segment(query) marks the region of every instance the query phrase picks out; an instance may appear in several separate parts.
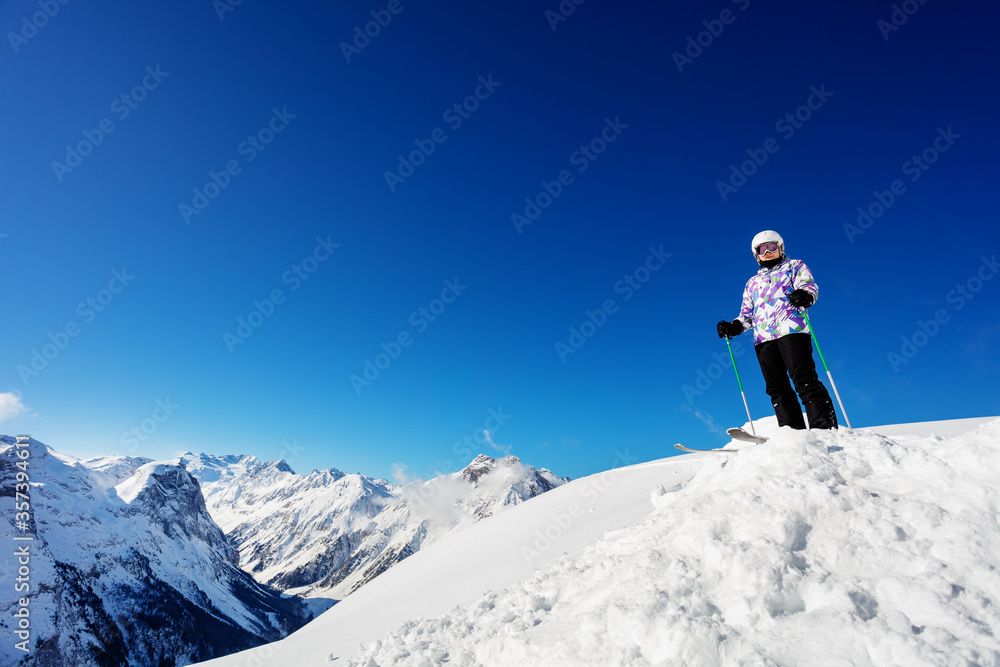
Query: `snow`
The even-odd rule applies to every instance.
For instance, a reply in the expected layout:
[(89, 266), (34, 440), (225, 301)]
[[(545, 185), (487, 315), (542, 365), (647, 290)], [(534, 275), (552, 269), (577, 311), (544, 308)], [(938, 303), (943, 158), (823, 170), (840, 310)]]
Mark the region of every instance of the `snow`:
[[(141, 457), (115, 456), (99, 456), (78, 462), (79, 464), (99, 474), (95, 477), (95, 481), (114, 486), (128, 479), (144, 464), (152, 462), (152, 459)], [(66, 460), (72, 465), (75, 459), (72, 461)]]
[(990, 418), (834, 431), (793, 431), (759, 423), (756, 430), (772, 437), (768, 443), (729, 454), (690, 454), (612, 470), (574, 481), (438, 540), (389, 570), (286, 639), (206, 665), (351, 665), (524, 664), (582, 665), (733, 664), (787, 665), (819, 660), (825, 664), (1000, 665), (1000, 419)]
[(115, 487), (117, 494), (125, 503), (129, 504), (151, 483), (152, 475), (163, 476), (169, 468), (179, 465), (179, 458), (171, 461), (151, 461), (142, 465), (136, 469), (132, 475)]
[[(262, 589), (236, 567), (235, 554), (205, 509), (196, 481), (173, 461), (103, 457), (82, 462), (33, 440), (29, 462), (31, 514), (35, 525), (35, 539), (23, 543), (30, 548), (31, 638), (45, 645), (39, 665), (58, 655), (67, 664), (84, 664), (97, 648), (116, 651), (122, 635), (107, 634), (108, 625), (136, 613), (142, 618), (119, 625), (135, 653), (152, 659), (160, 649), (184, 665), (189, 659), (176, 650), (202, 650), (201, 655), (212, 655), (211, 638), (194, 632), (189, 636), (160, 634), (160, 627), (183, 627), (190, 619), (175, 597), (163, 595), (168, 587), (224, 623), (235, 623), (254, 636), (273, 639), (283, 633), (274, 629), (275, 609), (288, 614), (291, 623), (304, 618), (296, 603), (284, 603), (275, 592)], [(0, 435), (0, 478), (13, 480), (13, 438)], [(11, 664), (21, 656), (11, 642), (0, 645), (0, 664)], [(0, 525), (0, 537), (13, 544), (13, 536), (24, 532), (10, 521)], [(17, 598), (0, 596), (0, 612), (9, 619)], [(4, 590), (15, 590), (10, 569), (0, 571), (0, 583)], [(11, 519), (14, 515), (14, 495), (0, 496), (0, 500)], [(152, 619), (155, 613), (173, 614), (169, 619)]]
[(311, 607), (323, 611), (411, 553), (436, 540), (565, 482), (548, 471), (538, 471), (511, 456), (496, 460), (481, 455), (464, 470), (427, 481), (414, 480), (402, 486), (333, 469), (298, 476), (285, 462), (260, 462), (255, 457), (185, 453), (181, 459), (193, 476), (199, 478), (206, 504), (214, 520), (238, 549), (241, 567), (260, 582), (277, 587), (285, 593), (324, 599)]

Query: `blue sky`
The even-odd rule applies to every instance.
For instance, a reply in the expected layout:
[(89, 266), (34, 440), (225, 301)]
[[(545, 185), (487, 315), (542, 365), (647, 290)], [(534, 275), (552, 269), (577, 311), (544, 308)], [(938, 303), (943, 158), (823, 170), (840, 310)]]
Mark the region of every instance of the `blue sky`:
[[(454, 471), (480, 453), (513, 455), (573, 478), (629, 462), (672, 456), (674, 441), (707, 448), (725, 443), (721, 428), (745, 422), (742, 400), (714, 322), (737, 315), (743, 286), (757, 268), (748, 247), (755, 232), (774, 228), (814, 272), (822, 293), (811, 318), (854, 426), (1000, 414), (997, 250), (997, 7), (941, 3), (793, 2), (601, 3), (428, 3), (420, 1), (326, 3), (42, 3), (3, 2), (0, 60), (5, 91), (0, 174), (5, 202), (0, 250), (6, 268), (2, 430), (29, 433), (63, 452), (167, 457), (188, 450), (287, 458), (298, 472), (330, 467), (384, 477)], [(733, 341), (753, 417), (772, 415), (748, 336)]]

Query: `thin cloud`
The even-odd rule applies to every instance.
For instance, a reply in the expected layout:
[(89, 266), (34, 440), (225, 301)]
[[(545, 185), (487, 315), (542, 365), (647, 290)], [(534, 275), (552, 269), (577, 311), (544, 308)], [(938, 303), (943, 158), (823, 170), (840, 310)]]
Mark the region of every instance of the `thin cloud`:
[(6, 422), (20, 417), (29, 413), (30, 411), (28, 407), (24, 405), (20, 396), (10, 391), (5, 393), (0, 393), (0, 423)]
[(483, 429), (484, 439), (486, 443), (492, 448), (506, 455), (510, 455), (512, 448), (511, 446), (498, 444), (493, 440), (493, 435), (489, 430)]

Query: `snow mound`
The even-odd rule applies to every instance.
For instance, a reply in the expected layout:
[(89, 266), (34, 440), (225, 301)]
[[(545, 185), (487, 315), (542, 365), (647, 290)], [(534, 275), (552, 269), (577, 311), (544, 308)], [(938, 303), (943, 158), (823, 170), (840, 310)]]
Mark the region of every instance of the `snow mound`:
[(616, 531), (537, 572), (533, 577), (487, 594), (434, 619), (411, 620), (355, 655), (350, 665), (509, 665), (795, 664), (820, 659), (824, 664), (975, 665), (1000, 664), (1000, 524), (1000, 420), (949, 439), (933, 436), (891, 438), (872, 432), (775, 431), (768, 443), (729, 455), (703, 454), (681, 457), (696, 464), (694, 475), (682, 483), (648, 490), (653, 512), (638, 524)]

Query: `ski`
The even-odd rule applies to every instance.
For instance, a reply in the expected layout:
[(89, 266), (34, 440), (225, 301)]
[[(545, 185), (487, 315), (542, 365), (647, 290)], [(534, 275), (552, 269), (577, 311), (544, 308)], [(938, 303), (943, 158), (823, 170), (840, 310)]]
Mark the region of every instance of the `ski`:
[(736, 427), (727, 429), (727, 434), (734, 439), (737, 440), (759, 444), (766, 442), (768, 438), (763, 436), (759, 436), (749, 433), (743, 429), (738, 427)]
[(725, 453), (733, 453), (739, 450), (723, 449), (695, 449), (687, 447), (681, 444), (675, 444), (674, 447), (682, 451), (694, 453), (712, 452)]

